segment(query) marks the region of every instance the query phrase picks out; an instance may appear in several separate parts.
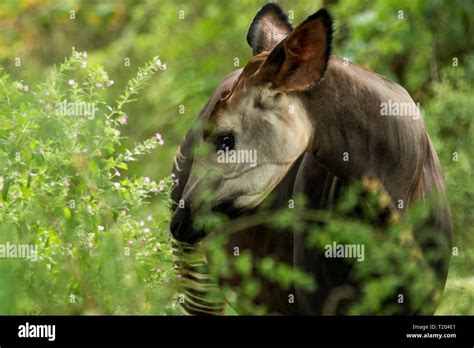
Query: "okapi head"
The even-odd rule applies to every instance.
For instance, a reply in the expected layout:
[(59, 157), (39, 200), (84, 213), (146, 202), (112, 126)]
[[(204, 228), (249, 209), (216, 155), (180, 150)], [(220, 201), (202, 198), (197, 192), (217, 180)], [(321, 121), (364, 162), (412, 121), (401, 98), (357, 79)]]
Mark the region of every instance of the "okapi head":
[[(291, 167), (304, 151), (310, 150), (312, 127), (300, 97), (304, 92), (316, 86), (324, 76), (329, 59), (332, 35), (332, 19), (324, 8), (309, 17), (294, 30), (279, 7), (269, 3), (258, 12), (248, 31), (247, 40), (254, 54), (231, 89), (224, 91), (210, 113), (209, 117), (197, 136), (197, 143), (210, 149), (205, 156), (196, 156), (182, 195), (184, 206), (176, 210), (171, 225), (171, 232), (177, 240), (193, 243), (200, 240), (205, 234), (192, 227), (195, 217), (206, 210), (221, 211), (229, 214), (247, 211), (258, 206), (286, 175)], [(203, 198), (205, 191), (213, 193), (207, 199)]]

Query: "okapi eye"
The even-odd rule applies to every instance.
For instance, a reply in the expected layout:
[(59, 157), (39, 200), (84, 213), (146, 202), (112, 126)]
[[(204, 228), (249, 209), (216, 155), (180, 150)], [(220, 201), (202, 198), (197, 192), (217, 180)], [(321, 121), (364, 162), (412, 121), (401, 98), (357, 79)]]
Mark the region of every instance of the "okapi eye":
[(234, 139), (233, 135), (229, 134), (223, 134), (219, 136), (218, 135), (216, 147), (217, 147), (218, 152), (220, 150), (224, 150), (225, 152), (226, 148), (228, 151), (233, 150), (234, 146)]

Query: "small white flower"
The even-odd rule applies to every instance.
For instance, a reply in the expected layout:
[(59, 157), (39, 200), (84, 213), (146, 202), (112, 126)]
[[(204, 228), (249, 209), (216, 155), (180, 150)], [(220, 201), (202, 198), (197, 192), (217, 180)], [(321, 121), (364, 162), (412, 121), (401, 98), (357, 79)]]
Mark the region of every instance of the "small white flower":
[(106, 83), (107, 87), (111, 87), (114, 83), (114, 81), (112, 80), (108, 80)]
[(167, 69), (167, 64), (163, 64), (160, 59), (158, 59), (155, 61), (155, 65), (160, 69), (163, 70), (163, 71)]
[(91, 205), (87, 205), (87, 210), (90, 215), (94, 215), (94, 211), (92, 209)]
[(104, 226), (99, 225), (98, 228), (99, 231), (104, 231), (105, 230)]
[(22, 81), (21, 81), (17, 83), (17, 89), (20, 91), (25, 92), (25, 93), (29, 91), (29, 86), (25, 84), (24, 85)]
[(103, 84), (101, 82), (97, 82), (95, 86), (98, 88), (104, 87), (103, 86)]
[(82, 57), (85, 58), (89, 57), (88, 56), (88, 55), (87, 51), (83, 51), (82, 53)]
[(68, 82), (69, 85), (72, 86), (76, 85), (76, 82), (72, 79), (71, 78)]
[(155, 137), (158, 141), (158, 143), (160, 146), (164, 145), (164, 141), (162, 136), (161, 134), (157, 132), (155, 135)]
[(151, 182), (149, 181), (151, 181), (149, 177), (144, 177), (144, 182), (147, 184)]

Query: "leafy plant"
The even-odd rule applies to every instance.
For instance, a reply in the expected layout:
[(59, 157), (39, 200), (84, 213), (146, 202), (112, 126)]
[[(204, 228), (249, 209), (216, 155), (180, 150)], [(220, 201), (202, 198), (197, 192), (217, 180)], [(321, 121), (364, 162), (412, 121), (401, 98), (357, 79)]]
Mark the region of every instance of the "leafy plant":
[(25, 244), (37, 248), (37, 260), (10, 258), (0, 263), (0, 312), (7, 314), (107, 313), (112, 314), (174, 313), (175, 280), (172, 270), (171, 250), (167, 225), (169, 218), (167, 210), (156, 215), (146, 215), (145, 207), (153, 196), (169, 205), (169, 193), (174, 181), (170, 176), (157, 182), (147, 177), (127, 176), (128, 163), (160, 147), (164, 141), (159, 133), (129, 149), (124, 148), (120, 129), (127, 121), (126, 106), (133, 101), (155, 73), (167, 69), (158, 58), (152, 58), (127, 84), (124, 92), (113, 105), (107, 105), (103, 97), (114, 84), (102, 67), (89, 65), (86, 52), (73, 51), (72, 55), (56, 68), (44, 82), (35, 87), (29, 87), (24, 82), (12, 81), (3, 73), (0, 79), (0, 191), (0, 243)]

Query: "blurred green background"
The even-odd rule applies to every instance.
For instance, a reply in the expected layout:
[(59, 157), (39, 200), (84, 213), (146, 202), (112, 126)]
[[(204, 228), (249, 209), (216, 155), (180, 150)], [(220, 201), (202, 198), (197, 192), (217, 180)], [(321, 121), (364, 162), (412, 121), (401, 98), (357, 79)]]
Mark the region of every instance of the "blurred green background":
[[(161, 132), (165, 142), (164, 146), (131, 165), (129, 175), (144, 175), (156, 180), (169, 174), (179, 143), (215, 88), (226, 74), (245, 65), (252, 52), (244, 37), (255, 14), (265, 1), (248, 0), (220, 1), (126, 0), (98, 1), (5, 0), (0, 5), (0, 65), (15, 79), (29, 85), (42, 81), (54, 65), (59, 63), (75, 49), (88, 52), (89, 64), (103, 65), (114, 83), (107, 96), (111, 102), (122, 92), (122, 87), (146, 61), (157, 54), (169, 68), (153, 80), (137, 102), (126, 107), (128, 121), (125, 131), (130, 145)], [(335, 18), (333, 53), (395, 80), (407, 89), (415, 101), (420, 103), (429, 132), (444, 168), (453, 218), (457, 255), (453, 257), (447, 288), (439, 314), (474, 314), (474, 217), (473, 163), (474, 59), (474, 2), (470, 0), (445, 1), (405, 0), (360, 1), (344, 0), (307, 1), (278, 1), (295, 25), (323, 6), (328, 7)], [(155, 200), (148, 210), (163, 209), (162, 201)]]

